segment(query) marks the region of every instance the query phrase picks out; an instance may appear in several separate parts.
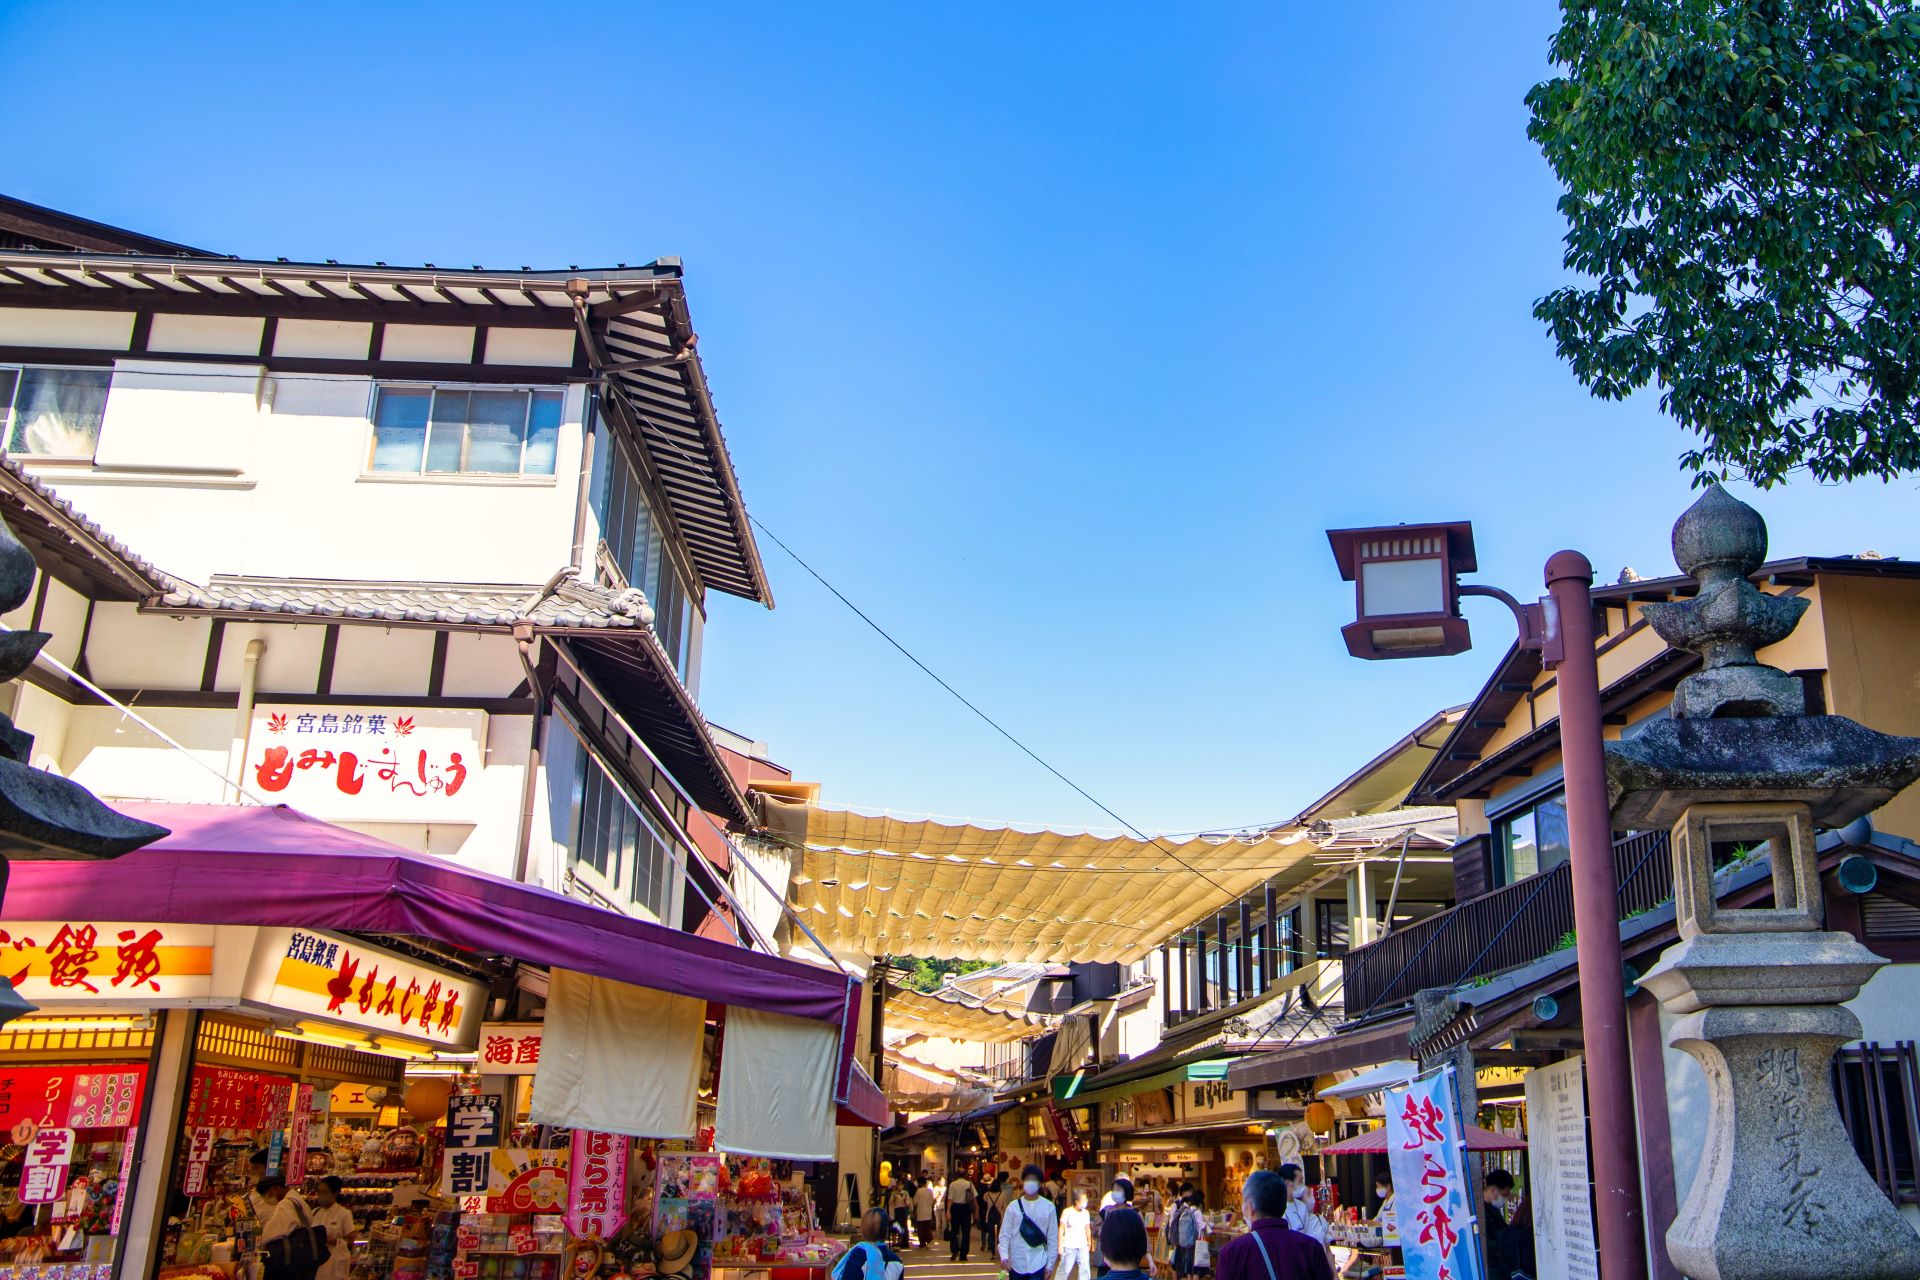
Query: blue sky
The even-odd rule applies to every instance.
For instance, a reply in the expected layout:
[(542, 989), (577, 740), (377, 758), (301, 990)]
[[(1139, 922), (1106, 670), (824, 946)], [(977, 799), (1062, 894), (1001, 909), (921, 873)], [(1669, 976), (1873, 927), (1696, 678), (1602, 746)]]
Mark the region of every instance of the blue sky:
[[(1284, 818), (1438, 707), (1470, 697), (1512, 635), (1497, 603), (1469, 605), (1479, 648), (1455, 659), (1365, 665), (1346, 656), (1337, 631), (1353, 609), (1321, 532), (1328, 527), (1426, 519), (1473, 519), (1484, 581), (1537, 595), (1541, 562), (1562, 545), (1585, 549), (1602, 573), (1670, 571), (1667, 529), (1690, 498), (1675, 460), (1686, 443), (1653, 402), (1594, 402), (1556, 359), (1530, 303), (1561, 279), (1557, 186), (1525, 134), (1524, 91), (1542, 75), (1553, 5), (677, 5), (118, 6), (16, 2), (0, 8), (0, 118), (10, 122), (3, 190), (27, 199), (238, 255), (547, 267), (683, 256), (701, 349), (752, 511), (950, 681), (1133, 824), (1175, 832)], [(1109, 820), (994, 735), (869, 632), (771, 544), (763, 544), (780, 606), (771, 613), (722, 597), (713, 604), (702, 705), (840, 801), (988, 820), (1106, 825)], [(1920, 553), (1911, 481), (1824, 489), (1807, 481), (1757, 498), (1780, 554)]]

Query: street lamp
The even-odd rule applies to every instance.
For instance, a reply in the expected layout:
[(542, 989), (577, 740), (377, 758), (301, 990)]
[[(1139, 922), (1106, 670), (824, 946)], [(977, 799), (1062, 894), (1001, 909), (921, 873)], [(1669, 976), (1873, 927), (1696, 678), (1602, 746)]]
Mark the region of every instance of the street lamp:
[(1590, 1101), (1598, 1247), (1607, 1280), (1646, 1280), (1647, 1267), (1622, 951), (1619, 940), (1618, 895), (1612, 856), (1612, 826), (1603, 748), (1590, 562), (1577, 551), (1556, 552), (1544, 565), (1548, 595), (1531, 605), (1498, 588), (1457, 582), (1458, 574), (1478, 569), (1469, 521), (1331, 530), (1327, 533), (1344, 580), (1356, 582), (1356, 620), (1341, 630), (1351, 653), (1365, 659), (1447, 656), (1470, 648), (1469, 627), (1458, 611), (1460, 596), (1486, 596), (1502, 601), (1516, 617), (1519, 647), (1539, 651), (1543, 666), (1556, 671), (1576, 932), (1576, 953)]

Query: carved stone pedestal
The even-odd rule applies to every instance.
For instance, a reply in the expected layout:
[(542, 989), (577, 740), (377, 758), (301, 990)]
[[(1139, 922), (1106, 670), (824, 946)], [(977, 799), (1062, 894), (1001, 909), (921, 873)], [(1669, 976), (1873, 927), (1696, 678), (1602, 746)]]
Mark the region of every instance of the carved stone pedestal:
[(1801, 1280), (1814, 1276), (1842, 1275), (1868, 1280), (1907, 1280), (1920, 1275), (1920, 1239), (1863, 1168), (1840, 1122), (1829, 1072), (1835, 1049), (1860, 1036), (1860, 1024), (1850, 1011), (1830, 1005), (1771, 1006), (1710, 1007), (1677, 1022), (1670, 1042), (1700, 1061), (1708, 1082), (1711, 1110), (1703, 1159), (1689, 1194), (1667, 1234), (1668, 1253), (1677, 1267), (1694, 1280)]

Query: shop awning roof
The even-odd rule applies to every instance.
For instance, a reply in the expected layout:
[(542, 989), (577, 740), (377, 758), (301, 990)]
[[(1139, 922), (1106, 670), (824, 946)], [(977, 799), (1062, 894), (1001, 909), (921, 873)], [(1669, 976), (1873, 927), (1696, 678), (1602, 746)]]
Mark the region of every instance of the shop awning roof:
[(883, 1015), (889, 1027), (920, 1034), (973, 1042), (996, 1043), (1018, 1040), (1044, 1029), (1042, 1019), (1035, 1015), (1002, 1012), (961, 1001), (889, 986)]
[(1404, 1084), (1419, 1074), (1418, 1063), (1407, 1059), (1396, 1059), (1366, 1071), (1320, 1092), (1319, 1097), (1343, 1099), (1358, 1097), (1387, 1088)]
[(14, 861), (0, 917), (41, 921), (70, 918), (330, 929), (428, 938), (485, 956), (505, 956), (695, 998), (829, 1023), (844, 1030), (858, 1014), (860, 986), (842, 972), (724, 944), (423, 855), (326, 823), (287, 807), (123, 803), (122, 811), (168, 828), (171, 834), (152, 845), (108, 862)]
[(884, 1127), (892, 1124), (893, 1112), (884, 1092), (873, 1080), (865, 1069), (856, 1062), (852, 1067), (847, 1101), (838, 1108), (837, 1121), (840, 1126), (853, 1127)]
[(1311, 868), (1318, 849), (1304, 841), (1290, 844), (1261, 834), (1139, 840), (1129, 837), (945, 823), (806, 806), (768, 803), (770, 825), (777, 835), (804, 846), (804, 863), (791, 882), (789, 900), (828, 945), (868, 955), (931, 955), (959, 959), (1129, 962), (1148, 954), (1171, 934), (1223, 903), (1296, 865)]
[(1187, 1063), (1149, 1075), (1106, 1082), (1087, 1073), (1057, 1076), (1051, 1081), (1054, 1100), (1078, 1106), (1090, 1106), (1192, 1081), (1216, 1081), (1225, 1079), (1232, 1059), (1223, 1057)]

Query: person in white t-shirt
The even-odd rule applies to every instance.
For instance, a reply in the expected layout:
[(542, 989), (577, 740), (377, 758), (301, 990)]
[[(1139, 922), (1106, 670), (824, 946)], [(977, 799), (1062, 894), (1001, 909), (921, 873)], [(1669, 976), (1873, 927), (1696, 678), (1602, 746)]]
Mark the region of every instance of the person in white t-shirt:
[(1012, 1280), (1048, 1280), (1060, 1255), (1060, 1231), (1054, 1203), (1042, 1196), (1041, 1169), (1029, 1164), (1023, 1171), (1020, 1196), (1004, 1207), (998, 1238), (998, 1256), (1001, 1267)]
[(1072, 1205), (1065, 1210), (1060, 1219), (1060, 1254), (1054, 1280), (1092, 1280), (1091, 1248), (1091, 1216), (1088, 1206), (1089, 1197), (1085, 1189), (1074, 1192)]
[(913, 1194), (913, 1216), (918, 1249), (924, 1250), (930, 1247), (934, 1235), (936, 1212), (935, 1195), (930, 1181), (922, 1178)]

